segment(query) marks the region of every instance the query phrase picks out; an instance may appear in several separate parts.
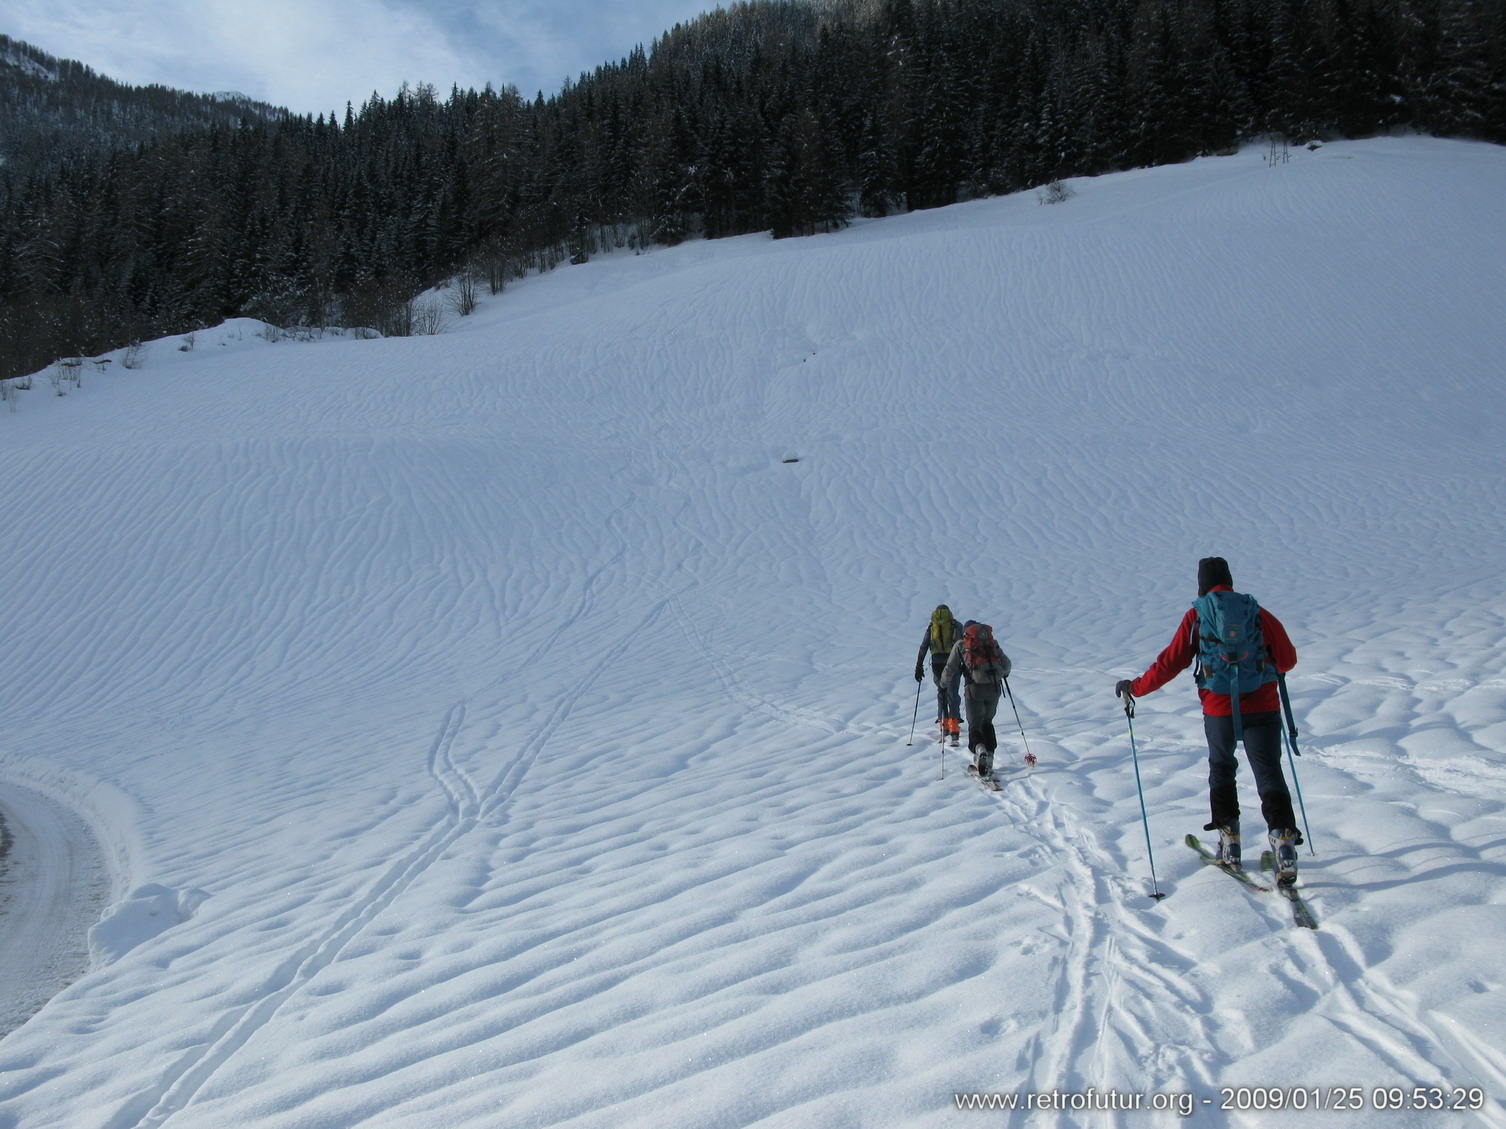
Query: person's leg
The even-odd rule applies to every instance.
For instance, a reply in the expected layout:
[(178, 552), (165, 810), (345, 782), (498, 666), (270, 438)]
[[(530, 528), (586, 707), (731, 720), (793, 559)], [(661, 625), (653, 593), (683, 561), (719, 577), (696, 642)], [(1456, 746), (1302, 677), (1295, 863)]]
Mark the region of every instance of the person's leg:
[(1211, 819), (1207, 829), (1237, 825), (1240, 815), (1236, 784), (1238, 764), (1235, 753), (1236, 748), (1232, 717), (1204, 715), (1204, 725), (1209, 751), (1208, 763), (1209, 767), (1208, 778)]
[(977, 692), (979, 688), (970, 681), (966, 681), (962, 688), (962, 696), (966, 717), (966, 746), (970, 754), (975, 758), (982, 743), (981, 725), (983, 720)]
[(1283, 773), (1281, 759), (1281, 715), (1274, 712), (1245, 715), (1242, 720), (1244, 746), (1260, 799), (1262, 814), (1269, 830), (1296, 829), (1296, 821), (1290, 793)]
[(1277, 880), (1282, 886), (1294, 883), (1297, 877), (1297, 858), (1296, 845), (1302, 842), (1281, 764), (1281, 715), (1273, 711), (1243, 718), (1243, 734), (1245, 749), (1255, 780), (1268, 830), (1268, 837), (1275, 859)]
[(1240, 837), (1240, 813), (1236, 781), (1238, 766), (1233, 718), (1204, 715), (1204, 725), (1209, 751), (1209, 788), (1210, 820), (1204, 829), (1218, 831), (1219, 839), (1216, 855), (1221, 861), (1238, 866), (1242, 864), (1242, 847)]
[(1001, 697), (1000, 688), (994, 685), (980, 686), (980, 721), (985, 745), (991, 754), (997, 750), (997, 739), (994, 723)]
[(949, 698), (948, 689), (944, 682), (943, 676), (945, 665), (944, 658), (940, 661), (933, 656), (932, 665), (933, 681), (936, 689), (937, 697), (936, 717), (938, 731), (944, 735), (949, 731), (945, 720), (952, 715), (948, 712), (949, 706)]
[(945, 689), (946, 699), (945, 711), (943, 716), (951, 720), (952, 724), (950, 730), (954, 735), (960, 731), (961, 708), (960, 691), (962, 676), (960, 669)]
[(970, 721), (970, 740), (979, 746), (976, 756), (980, 773), (986, 775), (992, 771), (994, 755), (997, 749), (997, 738), (993, 722), (1000, 700), (1000, 689), (992, 683), (975, 687), (976, 693), (975, 714), (969, 716), (976, 716), (976, 729)]
[(966, 732), (966, 746), (970, 754), (974, 748), (974, 729), (975, 707), (973, 693), (973, 688), (970, 683), (962, 687), (961, 697), (965, 710)]

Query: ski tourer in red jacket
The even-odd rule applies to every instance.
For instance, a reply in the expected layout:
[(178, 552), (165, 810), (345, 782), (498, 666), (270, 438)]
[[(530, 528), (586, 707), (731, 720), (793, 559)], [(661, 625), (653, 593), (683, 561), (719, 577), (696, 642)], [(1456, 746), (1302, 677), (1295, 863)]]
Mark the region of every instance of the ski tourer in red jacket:
[[(1217, 861), (1236, 868), (1241, 865), (1240, 810), (1236, 788), (1237, 746), (1242, 743), (1253, 775), (1276, 862), (1278, 882), (1286, 886), (1296, 881), (1297, 865), (1295, 846), (1301, 842), (1281, 764), (1281, 706), (1278, 682), (1272, 681), (1239, 696), (1239, 712), (1235, 718), (1231, 695), (1199, 687), (1208, 749), (1210, 820), (1203, 828), (1220, 833)], [(1184, 615), (1171, 642), (1139, 678), (1121, 680), (1115, 687), (1116, 697), (1143, 697), (1161, 688), (1194, 663), (1198, 655), (1199, 614), (1195, 606)], [(1296, 666), (1297, 655), (1283, 624), (1263, 607), (1259, 610), (1263, 644), (1270, 662), (1282, 675)], [(1198, 597), (1214, 591), (1233, 591), (1232, 575), (1224, 558), (1210, 557), (1198, 562)], [(1126, 699), (1126, 712), (1132, 714), (1132, 703)]]

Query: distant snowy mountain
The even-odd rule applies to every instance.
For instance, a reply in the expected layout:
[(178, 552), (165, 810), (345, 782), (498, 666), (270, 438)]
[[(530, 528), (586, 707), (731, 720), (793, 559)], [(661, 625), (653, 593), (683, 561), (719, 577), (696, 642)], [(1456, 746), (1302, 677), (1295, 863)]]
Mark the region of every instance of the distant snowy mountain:
[(13, 68), (21, 74), (43, 81), (56, 81), (59, 76), (55, 68), (45, 65), (44, 58), (30, 50), (23, 44), (0, 37), (0, 66)]
[(211, 96), (171, 90), (160, 86), (134, 87), (100, 75), (81, 62), (56, 58), (24, 42), (0, 35), (0, 157), (22, 168), (139, 142), (164, 133), (222, 122), (234, 123), (247, 114), (274, 119), (287, 112), (237, 94)]
[[(0, 679), (0, 808), (54, 806), (57, 832), (33, 822), (38, 868), (92, 841), (99, 898), (85, 953), (53, 939), (70, 986), (0, 977), (0, 991), (53, 997), (0, 1042), (0, 1125), (22, 1129), (941, 1127), (966, 1123), (1135, 1129), (1278, 1124), (1297, 1110), (1325, 1126), (1502, 1127), (1506, 1092), (1506, 759), (1505, 449), (1506, 149), (1395, 137), (1298, 151), (1273, 168), (1263, 150), (1080, 181), (1056, 207), (1028, 193), (880, 220), (804, 240), (752, 236), (607, 257), (520, 281), (435, 337), (293, 340), (245, 320), (154, 343), (55, 395), (44, 378), (0, 416), (5, 678)], [(1300, 656), (1292, 676), (1304, 824), (1301, 888), (1319, 928), (1296, 928), (1289, 904), (1204, 867), (1182, 841), (1207, 821), (1206, 749), (1191, 675), (1140, 701), (1132, 731), (1112, 691), (1165, 647), (1194, 595), (1197, 558), (1213, 553), (1287, 626)], [(927, 616), (941, 602), (992, 625), (1015, 665), (998, 722), (1005, 789), (985, 794), (930, 737), (934, 694), (911, 677)], [(1259, 804), (1242, 770), (1247, 836), (1259, 843)]]

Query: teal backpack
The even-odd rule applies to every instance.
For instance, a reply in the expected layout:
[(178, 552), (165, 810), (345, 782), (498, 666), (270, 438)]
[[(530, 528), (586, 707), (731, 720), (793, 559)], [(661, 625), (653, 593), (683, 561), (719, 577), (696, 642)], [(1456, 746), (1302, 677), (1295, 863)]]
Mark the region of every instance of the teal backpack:
[(1236, 741), (1242, 733), (1238, 698), (1278, 679), (1278, 674), (1268, 655), (1264, 642), (1259, 604), (1254, 597), (1230, 591), (1212, 591), (1194, 601), (1193, 606), (1198, 611), (1196, 681), (1200, 688), (1232, 697)]

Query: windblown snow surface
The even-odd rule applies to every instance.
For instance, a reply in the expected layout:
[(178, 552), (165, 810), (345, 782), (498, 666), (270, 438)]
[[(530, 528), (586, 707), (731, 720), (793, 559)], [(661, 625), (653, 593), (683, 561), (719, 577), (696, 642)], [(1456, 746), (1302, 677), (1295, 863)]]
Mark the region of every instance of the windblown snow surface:
[[(438, 337), (269, 343), (243, 321), (162, 343), (58, 398), (39, 381), (0, 422), (0, 545), (5, 563), (0, 778), (65, 805), (93, 827), (114, 884), (83, 974), (0, 1042), (0, 1128), (319, 1129), (1272, 1125), (1506, 1125), (1506, 595), (1506, 389), (1506, 149), (1434, 139), (1332, 144), (1271, 168), (1261, 151), (1085, 181), (1058, 207), (1021, 193), (785, 242), (753, 237), (609, 257), (520, 282)], [(1289, 904), (1202, 866), (1181, 840), (1206, 821), (1205, 749), (1191, 676), (1142, 701), (1134, 722), (1149, 841), (1116, 681), (1148, 666), (1190, 604), (1198, 557), (1216, 554), (1287, 626), (1301, 657), (1291, 677), (1309, 838), (1301, 884), (1321, 928), (1296, 929)], [(992, 624), (1015, 663), (1011, 687), (1035, 770), (1007, 700), (1000, 717), (1005, 789), (987, 795), (927, 738), (933, 698), (911, 675), (926, 617), (937, 602)], [(1247, 825), (1260, 824), (1248, 770), (1241, 770)]]

